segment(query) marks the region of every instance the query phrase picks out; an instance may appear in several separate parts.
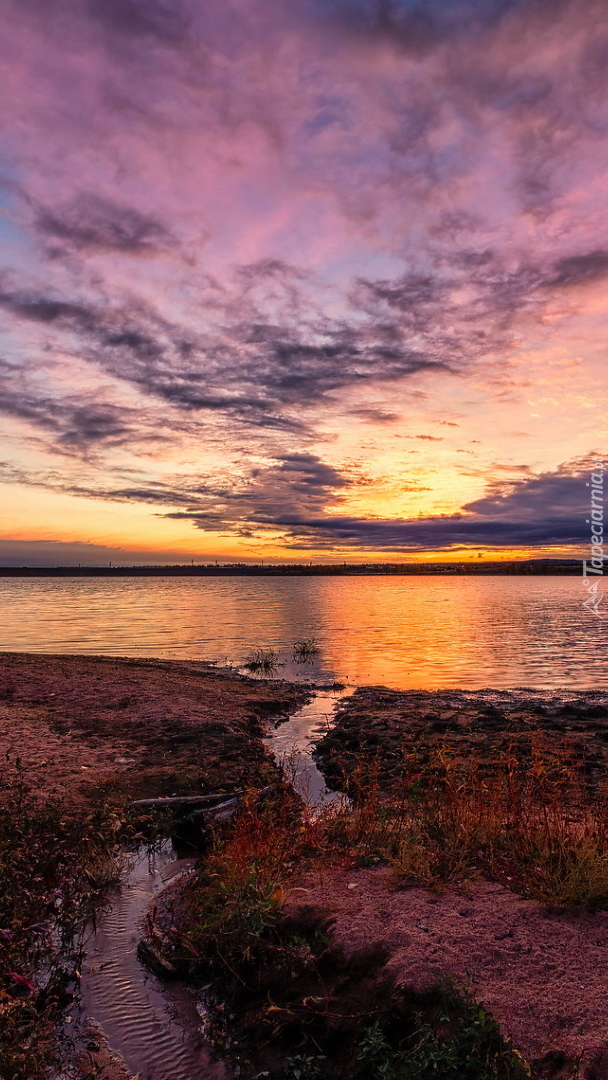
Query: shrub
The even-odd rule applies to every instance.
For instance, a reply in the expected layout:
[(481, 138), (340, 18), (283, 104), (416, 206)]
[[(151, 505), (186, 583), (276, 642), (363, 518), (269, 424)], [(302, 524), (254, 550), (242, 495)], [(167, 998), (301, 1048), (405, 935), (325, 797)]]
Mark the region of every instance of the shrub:
[(119, 820), (110, 806), (75, 807), (63, 799), (38, 800), (19, 759), (12, 765), (6, 765), (0, 786), (0, 950), (2, 965), (0, 980), (0, 1076), (18, 1080), (43, 1080), (59, 1053), (55, 1030), (76, 988), (85, 926), (105, 899), (110, 885), (117, 879), (118, 867), (113, 851)]

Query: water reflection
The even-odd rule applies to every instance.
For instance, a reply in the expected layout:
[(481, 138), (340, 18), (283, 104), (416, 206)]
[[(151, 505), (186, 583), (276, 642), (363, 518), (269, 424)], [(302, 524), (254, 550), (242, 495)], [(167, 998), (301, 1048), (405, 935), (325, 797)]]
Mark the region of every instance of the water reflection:
[[(389, 685), (398, 688), (480, 687), (608, 687), (608, 667), (605, 657), (607, 631), (604, 622), (582, 608), (582, 587), (580, 578), (528, 577), (429, 577), (157, 579), (0, 579), (1, 626), (0, 649), (202, 659), (241, 664), (257, 650), (275, 650), (278, 677)], [(314, 639), (321, 650), (301, 663), (294, 654), (293, 643)]]

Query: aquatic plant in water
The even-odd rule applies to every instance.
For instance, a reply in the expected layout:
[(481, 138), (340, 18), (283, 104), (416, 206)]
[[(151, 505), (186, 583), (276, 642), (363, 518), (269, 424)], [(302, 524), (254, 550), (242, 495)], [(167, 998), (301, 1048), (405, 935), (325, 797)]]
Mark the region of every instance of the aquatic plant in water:
[(315, 638), (309, 638), (296, 641), (293, 646), (293, 659), (297, 662), (305, 662), (310, 660), (315, 656), (319, 654), (320, 650)]
[(278, 666), (278, 652), (271, 648), (265, 649), (261, 648), (255, 650), (249, 655), (243, 665), (250, 673), (269, 675), (273, 674), (276, 670)]

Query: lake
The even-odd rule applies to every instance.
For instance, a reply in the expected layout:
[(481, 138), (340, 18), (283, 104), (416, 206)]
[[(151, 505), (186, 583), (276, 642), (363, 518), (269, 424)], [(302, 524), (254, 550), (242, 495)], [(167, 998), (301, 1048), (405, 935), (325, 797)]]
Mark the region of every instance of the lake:
[[(0, 578), (0, 649), (183, 659), (194, 658), (239, 665), (259, 647), (278, 651), (278, 677), (421, 689), (452, 687), (608, 688), (607, 622), (581, 606), (588, 596), (579, 577), (427, 576), (408, 577), (184, 578)], [(292, 652), (293, 642), (314, 637), (320, 650), (310, 663), (294, 663)]]

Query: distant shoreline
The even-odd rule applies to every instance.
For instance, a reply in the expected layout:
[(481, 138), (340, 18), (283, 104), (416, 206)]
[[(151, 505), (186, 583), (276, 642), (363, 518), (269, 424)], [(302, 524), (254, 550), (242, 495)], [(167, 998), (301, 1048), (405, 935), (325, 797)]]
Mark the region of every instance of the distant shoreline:
[(465, 575), (580, 575), (582, 570), (581, 560), (547, 560), (483, 561), (467, 564), (455, 563), (401, 564), (384, 563), (351, 565), (345, 564), (320, 564), (304, 565), (296, 564), (274, 565), (246, 564), (152, 565), (112, 566), (0, 567), (0, 577), (215, 577), (238, 576), (249, 577), (382, 576)]

